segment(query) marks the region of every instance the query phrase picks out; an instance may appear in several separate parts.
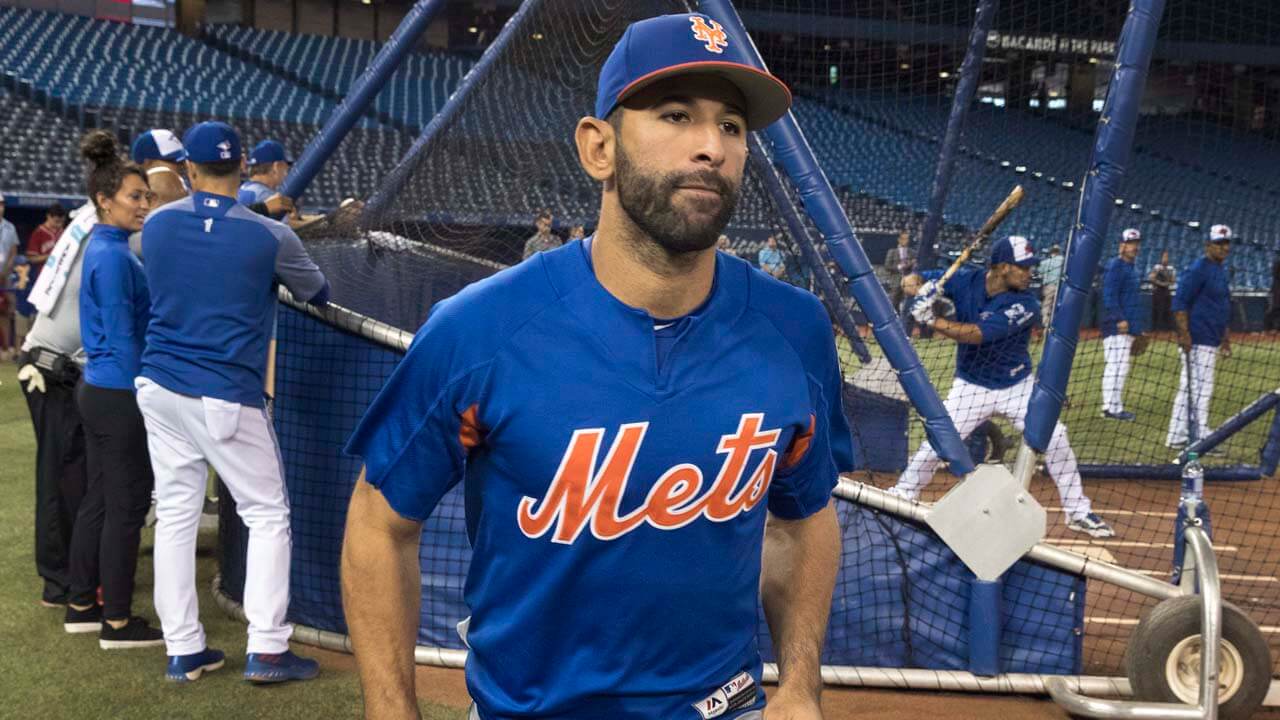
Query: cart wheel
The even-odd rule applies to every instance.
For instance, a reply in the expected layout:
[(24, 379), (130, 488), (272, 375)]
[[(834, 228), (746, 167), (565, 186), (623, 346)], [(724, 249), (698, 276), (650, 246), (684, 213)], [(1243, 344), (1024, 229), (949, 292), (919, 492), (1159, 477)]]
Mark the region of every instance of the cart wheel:
[[(1200, 597), (1183, 596), (1165, 600), (1153, 608), (1136, 627), (1126, 652), (1125, 664), (1135, 699), (1146, 701), (1198, 704), (1201, 643), (1200, 628)], [(1268, 645), (1257, 625), (1239, 608), (1224, 602), (1222, 608), (1222, 636), (1219, 665), (1219, 717), (1223, 720), (1246, 720), (1260, 707), (1269, 689), (1271, 677), (1271, 659)]]

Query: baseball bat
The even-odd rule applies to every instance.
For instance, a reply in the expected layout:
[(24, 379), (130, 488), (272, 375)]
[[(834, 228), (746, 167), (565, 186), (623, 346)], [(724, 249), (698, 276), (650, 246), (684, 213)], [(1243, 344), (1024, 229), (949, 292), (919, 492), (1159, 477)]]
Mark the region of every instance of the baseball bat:
[(973, 252), (979, 248), (1021, 202), (1024, 196), (1024, 191), (1022, 185), (1017, 185), (986, 221), (971, 241), (967, 244), (958, 257), (949, 267), (936, 284), (940, 290), (945, 284), (969, 259)]

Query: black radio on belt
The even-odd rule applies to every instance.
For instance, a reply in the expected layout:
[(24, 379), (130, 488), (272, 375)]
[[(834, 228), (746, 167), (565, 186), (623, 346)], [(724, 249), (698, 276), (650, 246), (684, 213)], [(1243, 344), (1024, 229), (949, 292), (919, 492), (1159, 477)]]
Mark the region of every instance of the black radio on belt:
[(20, 359), (20, 364), (32, 364), (44, 371), (50, 380), (68, 385), (74, 385), (78, 380), (81, 374), (80, 366), (69, 356), (43, 347), (34, 347), (25, 354), (25, 359)]

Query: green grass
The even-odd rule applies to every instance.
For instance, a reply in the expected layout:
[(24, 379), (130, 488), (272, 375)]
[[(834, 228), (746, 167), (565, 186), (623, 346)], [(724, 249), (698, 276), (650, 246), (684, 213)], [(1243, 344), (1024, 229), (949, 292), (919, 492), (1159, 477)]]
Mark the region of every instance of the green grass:
[[(38, 718), (48, 720), (99, 718), (147, 719), (258, 718), (313, 720), (320, 718), (353, 718), (361, 716), (360, 690), (355, 673), (324, 666), (317, 680), (264, 687), (251, 686), (241, 678), (246, 639), (244, 626), (218, 610), (208, 590), (217, 565), (212, 556), (214, 535), (202, 535), (198, 567), (201, 616), (211, 645), (227, 651), (228, 666), (192, 684), (179, 686), (164, 681), (164, 648), (114, 651), (99, 650), (96, 635), (66, 635), (61, 628), (62, 613), (38, 605), (42, 585), (33, 562), (34, 440), (29, 415), (11, 364), (0, 366), (0, 528), (0, 672), (0, 718)], [(151, 532), (145, 533), (134, 610), (152, 618)], [(422, 715), (430, 720), (461, 720), (464, 711), (423, 702)], [(295, 650), (306, 655), (306, 646), (295, 646)]]
[[(1082, 463), (1127, 463), (1148, 464), (1169, 462), (1174, 453), (1163, 446), (1179, 378), (1178, 349), (1171, 341), (1156, 340), (1146, 354), (1134, 360), (1125, 386), (1125, 407), (1139, 417), (1131, 424), (1101, 418), (1101, 384), (1104, 366), (1102, 342), (1099, 338), (1080, 342), (1068, 388), (1071, 405), (1062, 415), (1072, 445)], [(1235, 340), (1232, 359), (1219, 356), (1215, 376), (1215, 389), (1210, 410), (1210, 425), (1214, 428), (1255, 400), (1280, 386), (1280, 343), (1252, 337)], [(937, 338), (928, 340), (916, 339), (912, 341), (941, 397), (945, 399), (954, 375), (955, 342)], [(1272, 417), (1268, 413), (1221, 446), (1227, 456), (1209, 459), (1210, 464), (1256, 464)], [(839, 351), (849, 375), (860, 366), (841, 337)], [(923, 433), (919, 423), (912, 423), (911, 452), (922, 441)], [(1038, 365), (1044, 342), (1032, 341), (1032, 359)], [(874, 356), (881, 356), (879, 345), (868, 342)], [(1001, 422), (1008, 435), (1018, 437), (1008, 423)]]

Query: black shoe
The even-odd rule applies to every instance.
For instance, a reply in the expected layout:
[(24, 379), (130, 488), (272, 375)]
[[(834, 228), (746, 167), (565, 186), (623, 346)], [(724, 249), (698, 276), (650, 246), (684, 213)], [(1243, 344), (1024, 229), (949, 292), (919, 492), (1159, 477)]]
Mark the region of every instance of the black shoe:
[(70, 605), (67, 606), (64, 618), (64, 631), (71, 634), (79, 634), (99, 632), (102, 624), (102, 608), (95, 603), (85, 610), (79, 610)]
[(99, 646), (103, 649), (126, 649), (164, 645), (163, 632), (157, 628), (152, 628), (144, 618), (134, 616), (129, 618), (128, 623), (119, 629), (114, 628), (104, 620), (101, 624)]
[(1103, 417), (1123, 421), (1134, 421), (1136, 416), (1131, 412), (1125, 411), (1113, 412), (1103, 410)]

